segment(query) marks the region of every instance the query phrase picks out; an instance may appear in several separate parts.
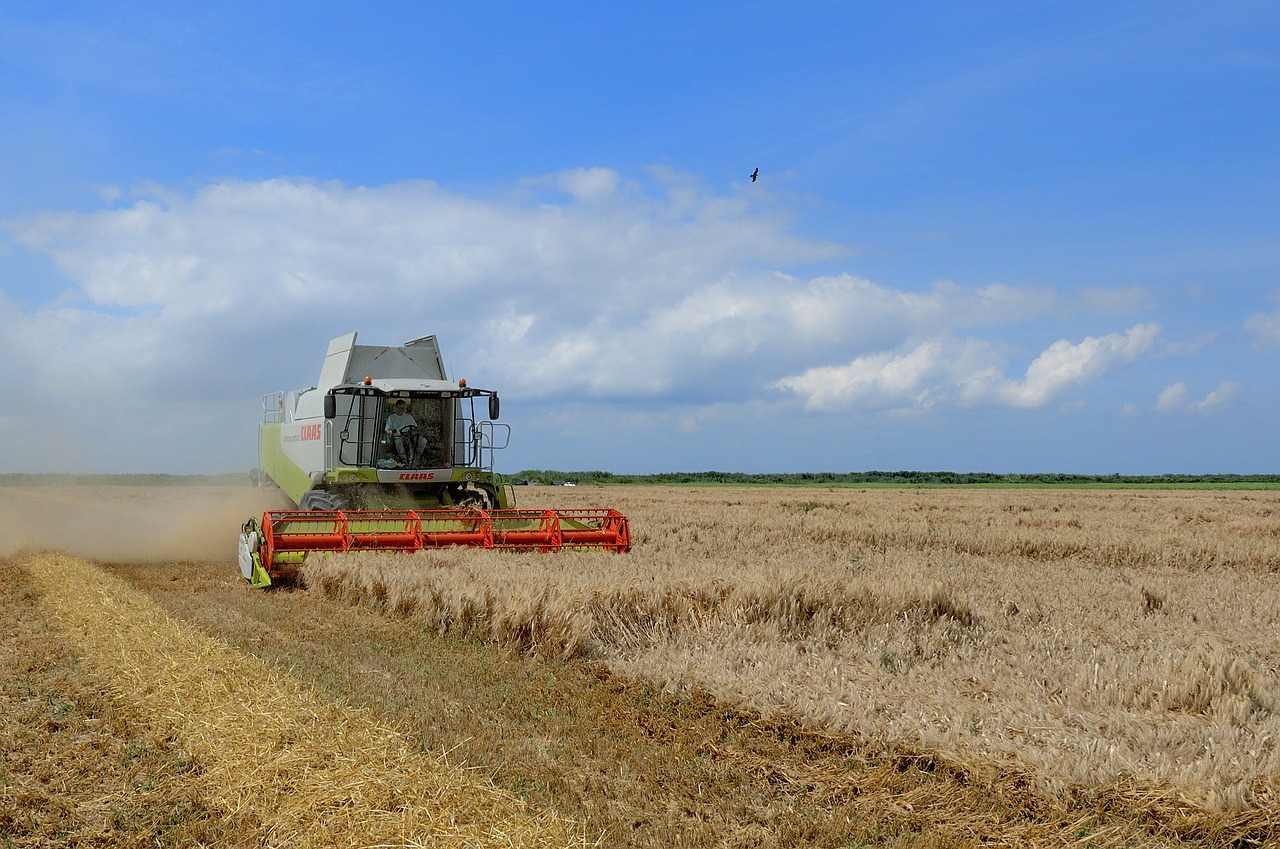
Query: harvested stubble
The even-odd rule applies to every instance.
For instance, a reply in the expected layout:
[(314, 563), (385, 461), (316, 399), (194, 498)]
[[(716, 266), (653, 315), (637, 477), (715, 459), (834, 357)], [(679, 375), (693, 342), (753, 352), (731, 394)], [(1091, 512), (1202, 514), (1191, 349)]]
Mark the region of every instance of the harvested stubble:
[(128, 849), (159, 846), (236, 846), (235, 823), (203, 803), (187, 761), (138, 737), (136, 730), (146, 722), (106, 696), (62, 642), (51, 638), (48, 623), (37, 607), (37, 597), (24, 573), (8, 560), (0, 559), (0, 694), (0, 845), (9, 849), (98, 849)]
[[(1267, 840), (1280, 816), (1273, 781), (1280, 772), (1280, 599), (1273, 590), (1280, 564), (1280, 495), (1268, 492), (1169, 492), (890, 490), (725, 490), (609, 490), (609, 502), (629, 513), (635, 546), (629, 557), (570, 554), (553, 557), (461, 551), (314, 558), (305, 570), (308, 583), (328, 593), (370, 600), (443, 629), (464, 628), (520, 650), (602, 659), (616, 672), (678, 692), (708, 692), (726, 704), (827, 732), (852, 734), (870, 751), (917, 751), (961, 763), (1012, 763), (1056, 799), (1098, 798), (1187, 832)], [(529, 493), (554, 507), (601, 500), (599, 491)]]
[(475, 773), (451, 765), (442, 758), (412, 751), (397, 732), (373, 723), (365, 713), (324, 700), (299, 682), (169, 616), (146, 597), (84, 561), (58, 552), (26, 556), (20, 563), (30, 573), (53, 622), (117, 698), (148, 714), (155, 742), (180, 750), (193, 762), (208, 803), (237, 821), (246, 844), (269, 846), (566, 846), (586, 844), (578, 828), (551, 813), (533, 810)]

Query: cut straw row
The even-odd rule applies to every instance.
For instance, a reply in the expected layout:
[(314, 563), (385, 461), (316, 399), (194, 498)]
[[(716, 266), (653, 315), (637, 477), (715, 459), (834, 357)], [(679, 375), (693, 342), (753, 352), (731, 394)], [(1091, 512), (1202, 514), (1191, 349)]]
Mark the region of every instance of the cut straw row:
[(236, 819), (250, 843), (267, 846), (578, 846), (586, 843), (579, 828), (550, 812), (534, 810), (475, 773), (447, 763), (442, 757), (413, 752), (402, 737), (356, 710), (324, 700), (309, 687), (165, 614), (143, 595), (85, 561), (60, 553), (43, 553), (25, 557), (22, 563), (42, 593), (42, 603), (59, 630), (114, 695), (151, 718), (150, 735), (192, 759), (209, 802)]

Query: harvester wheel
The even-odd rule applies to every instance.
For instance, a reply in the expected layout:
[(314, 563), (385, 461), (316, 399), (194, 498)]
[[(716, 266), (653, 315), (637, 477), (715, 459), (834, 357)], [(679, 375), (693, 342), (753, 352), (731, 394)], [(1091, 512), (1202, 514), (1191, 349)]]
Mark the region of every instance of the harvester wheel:
[(328, 491), (316, 489), (308, 491), (303, 495), (299, 505), (303, 510), (332, 511), (338, 511), (347, 509), (346, 500), (339, 495)]
[(453, 494), (455, 503), (458, 507), (466, 509), (491, 510), (496, 507), (496, 501), (492, 494), (482, 488), (469, 484)]

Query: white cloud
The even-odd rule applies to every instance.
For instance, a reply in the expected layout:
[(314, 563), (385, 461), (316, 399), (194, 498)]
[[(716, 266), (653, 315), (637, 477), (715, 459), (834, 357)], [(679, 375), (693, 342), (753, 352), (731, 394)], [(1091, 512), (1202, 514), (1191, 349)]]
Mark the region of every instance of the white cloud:
[(1160, 392), (1155, 407), (1157, 411), (1170, 411), (1183, 405), (1188, 391), (1186, 385), (1180, 381), (1170, 385)]
[(557, 183), (575, 199), (588, 202), (601, 200), (614, 196), (618, 187), (618, 174), (612, 169), (598, 168), (577, 168), (558, 174)]
[[(194, 446), (242, 439), (251, 448), (256, 401), (263, 392), (311, 384), (330, 338), (356, 329), (366, 344), (391, 343), (437, 333), (449, 368), (475, 385), (500, 389), (509, 400), (580, 401), (659, 403), (722, 410), (786, 394), (810, 408), (922, 409), (956, 403), (1038, 406), (1142, 353), (1156, 332), (1153, 326), (1049, 347), (1018, 381), (1006, 379), (1000, 344), (982, 337), (1060, 311), (1062, 298), (1051, 289), (1002, 285), (967, 287), (944, 281), (919, 291), (901, 290), (848, 273), (801, 277), (784, 270), (842, 255), (843, 247), (794, 236), (784, 215), (735, 195), (717, 197), (688, 177), (657, 168), (646, 182), (592, 167), (525, 181), (506, 196), (479, 200), (422, 180), (371, 188), (302, 180), (224, 181), (184, 195), (151, 185), (125, 205), (88, 213), (53, 213), (4, 224), (16, 242), (55, 260), (71, 291), (41, 305), (0, 303), (14, 317), (0, 332), (0, 353), (33, 379), (26, 412), (5, 420), (0, 445), (19, 446), (63, 396), (92, 409), (120, 409), (123, 416), (164, 417), (166, 405), (186, 404), (184, 442), (158, 446), (179, 459)], [(68, 438), (146, 469), (158, 441), (141, 430), (107, 434), (94, 424), (69, 425)], [(0, 450), (0, 468), (22, 465), (16, 448)]]
[[(647, 183), (625, 181), (608, 169), (580, 169), (549, 177), (509, 196), (479, 201), (423, 180), (370, 188), (304, 180), (224, 181), (184, 194), (149, 185), (122, 205), (89, 213), (53, 213), (3, 223), (16, 244), (53, 258), (69, 289), (41, 303), (5, 301), (0, 351), (31, 380), (21, 411), (0, 426), (0, 470), (70, 453), (31, 450), (38, 439), (143, 468), (211, 452), (251, 457), (257, 397), (267, 391), (308, 385), (315, 380), (328, 339), (355, 329), (367, 344), (394, 344), (429, 333), (439, 334), (449, 368), (478, 385), (497, 387), (511, 398), (652, 398), (662, 393), (723, 393), (750, 383), (736, 366), (788, 358), (775, 352), (797, 338), (790, 319), (774, 334), (772, 297), (793, 298), (810, 285), (763, 269), (837, 256), (842, 247), (793, 236), (783, 215), (706, 192), (692, 179), (664, 171)], [(141, 428), (105, 434), (99, 410), (119, 409), (136, 418), (170, 417), (173, 405), (207, 405), (215, 414), (196, 418), (180, 439), (144, 439)], [(57, 435), (43, 421), (69, 398), (78, 412)], [(539, 184), (554, 196), (537, 197)]]
[(800, 375), (776, 381), (775, 386), (803, 397), (806, 409), (821, 410), (853, 407), (867, 402), (876, 406), (924, 405), (928, 403), (927, 385), (935, 381), (943, 370), (943, 353), (941, 344), (930, 340), (902, 354), (883, 353), (857, 357), (846, 365), (812, 368)]
[(1226, 381), (1197, 401), (1188, 401), (1189, 389), (1184, 382), (1178, 381), (1168, 386), (1158, 394), (1154, 409), (1158, 412), (1170, 412), (1180, 410), (1206, 411), (1222, 405), (1235, 396), (1240, 388), (1236, 382)]
[(966, 381), (962, 394), (965, 401), (971, 404), (991, 403), (1018, 408), (1037, 408), (1045, 405), (1071, 388), (1098, 378), (1116, 367), (1133, 361), (1150, 349), (1159, 333), (1159, 326), (1152, 324), (1138, 324), (1122, 334), (1114, 333), (1099, 337), (1087, 337), (1078, 343), (1060, 340), (1052, 344), (1029, 365), (1022, 380), (1011, 380), (990, 369), (976, 374)]
[(1196, 334), (1186, 339), (1169, 341), (1164, 346), (1163, 353), (1170, 356), (1194, 356), (1218, 341), (1219, 334), (1211, 331)]
[(1239, 390), (1239, 385), (1233, 382), (1224, 382), (1217, 388), (1209, 393), (1202, 399), (1192, 404), (1192, 408), (1199, 411), (1209, 410), (1225, 403), (1235, 396)]
[[(922, 408), (945, 402), (967, 406), (990, 405), (1024, 409), (1044, 407), (1071, 388), (1089, 383), (1122, 364), (1131, 362), (1151, 347), (1160, 329), (1153, 325), (1136, 325), (1125, 333), (1091, 337), (1074, 344), (1063, 339), (1051, 345), (1030, 364), (1022, 380), (1005, 378), (995, 347), (976, 338), (957, 340), (940, 336), (897, 351), (861, 355), (842, 365), (815, 367), (775, 382), (773, 387), (799, 395), (809, 410), (853, 408), (858, 406)], [(1078, 401), (1064, 403), (1063, 412), (1078, 412), (1084, 405)]]
[(1272, 313), (1258, 313), (1253, 315), (1244, 322), (1243, 329), (1255, 337), (1255, 346), (1266, 349), (1280, 348), (1280, 312)]

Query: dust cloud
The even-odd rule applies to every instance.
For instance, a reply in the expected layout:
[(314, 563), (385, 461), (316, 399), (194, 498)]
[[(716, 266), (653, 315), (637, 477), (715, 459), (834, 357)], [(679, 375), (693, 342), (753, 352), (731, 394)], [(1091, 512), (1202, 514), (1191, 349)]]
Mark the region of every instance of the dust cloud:
[(21, 550), (59, 550), (90, 560), (114, 562), (235, 561), (240, 526), (250, 517), (260, 518), (263, 511), (290, 508), (288, 500), (273, 487), (214, 485), (203, 486), (53, 485), (49, 486), (0, 486), (0, 557), (8, 557)]

